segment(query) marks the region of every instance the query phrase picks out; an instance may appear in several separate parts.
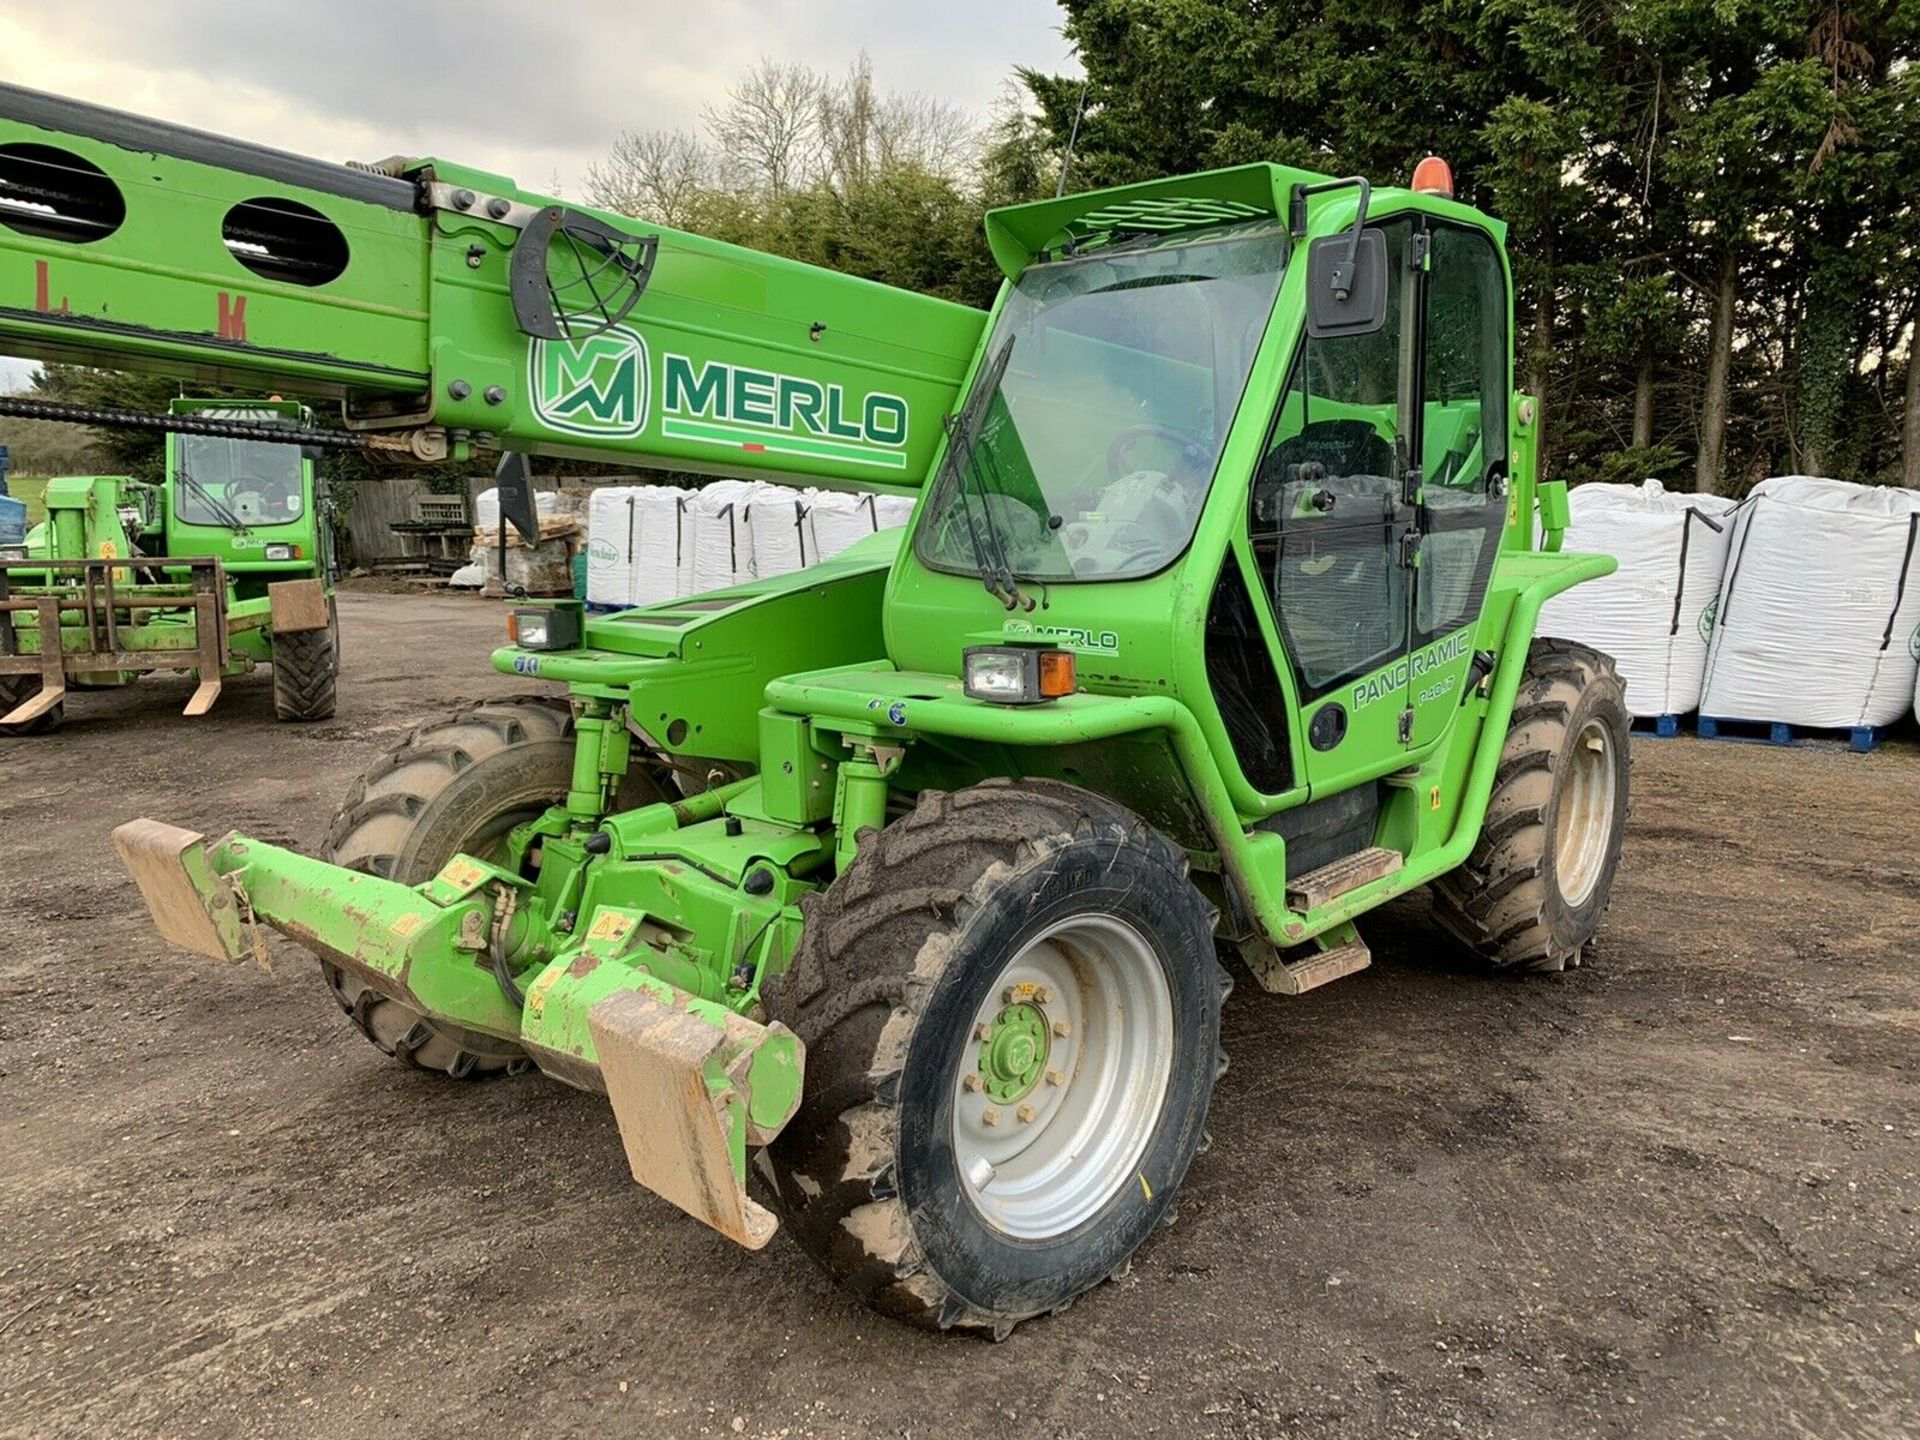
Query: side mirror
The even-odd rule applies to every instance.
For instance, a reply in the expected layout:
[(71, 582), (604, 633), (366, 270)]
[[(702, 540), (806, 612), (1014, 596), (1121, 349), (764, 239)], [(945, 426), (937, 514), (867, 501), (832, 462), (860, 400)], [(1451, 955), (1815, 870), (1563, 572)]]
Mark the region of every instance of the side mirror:
[(1385, 324), (1387, 289), (1387, 252), (1384, 234), (1379, 229), (1364, 229), (1316, 239), (1309, 246), (1307, 284), (1307, 331), (1311, 338), (1326, 338), (1373, 333)]

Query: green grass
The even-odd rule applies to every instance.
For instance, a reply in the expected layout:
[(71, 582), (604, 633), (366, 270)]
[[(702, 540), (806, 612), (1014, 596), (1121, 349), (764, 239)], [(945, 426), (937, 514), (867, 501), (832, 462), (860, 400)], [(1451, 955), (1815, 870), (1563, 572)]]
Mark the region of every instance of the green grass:
[(44, 491), (48, 481), (48, 477), (25, 477), (10, 474), (7, 479), (9, 494), (25, 502), (27, 509), (27, 522), (30, 527), (44, 519)]

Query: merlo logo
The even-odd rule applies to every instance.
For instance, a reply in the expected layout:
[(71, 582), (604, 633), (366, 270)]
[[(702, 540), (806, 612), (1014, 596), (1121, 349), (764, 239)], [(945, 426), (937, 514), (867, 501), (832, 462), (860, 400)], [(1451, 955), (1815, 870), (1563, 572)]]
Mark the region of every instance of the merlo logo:
[(649, 405), (648, 356), (644, 338), (627, 327), (614, 327), (575, 341), (535, 340), (529, 350), (529, 381), (537, 416), (549, 429), (590, 438), (618, 438), (639, 435), (647, 424)]

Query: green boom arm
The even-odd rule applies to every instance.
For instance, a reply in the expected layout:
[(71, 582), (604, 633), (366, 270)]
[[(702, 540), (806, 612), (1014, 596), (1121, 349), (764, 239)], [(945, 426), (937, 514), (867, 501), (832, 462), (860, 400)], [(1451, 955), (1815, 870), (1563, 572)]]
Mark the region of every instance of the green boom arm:
[(513, 450), (828, 486), (879, 488), (918, 486), (985, 319), (966, 307), (521, 191), (505, 178), (431, 159), (392, 159), (367, 168), (330, 164), (0, 84), (0, 351), (32, 358), (169, 373), (195, 383), (255, 384), (342, 401), (349, 425), (406, 439), (421, 458), (439, 458), (471, 440)]

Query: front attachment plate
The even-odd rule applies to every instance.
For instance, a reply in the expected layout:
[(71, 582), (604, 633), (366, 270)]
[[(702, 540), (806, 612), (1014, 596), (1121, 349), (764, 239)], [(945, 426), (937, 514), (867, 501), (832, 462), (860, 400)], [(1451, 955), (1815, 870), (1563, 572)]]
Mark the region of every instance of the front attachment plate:
[(203, 835), (142, 817), (115, 828), (113, 842), (124, 867), (136, 882), (161, 935), (172, 943), (217, 960), (234, 961), (249, 953), (238, 890), (229, 878), (212, 870)]
[[(748, 1249), (761, 1249), (777, 1230), (777, 1217), (745, 1194), (746, 1145), (765, 1143), (797, 1106), (802, 1045), (783, 1025), (762, 1026), (737, 1015), (728, 1016), (725, 1028), (642, 990), (624, 990), (597, 1004), (587, 1016), (601, 1071), (635, 1180)], [(763, 1075), (762, 1087), (777, 1077), (782, 1093), (791, 1087), (791, 1101), (777, 1103), (784, 1114), (754, 1114), (753, 1079), (762, 1064), (779, 1073)]]

